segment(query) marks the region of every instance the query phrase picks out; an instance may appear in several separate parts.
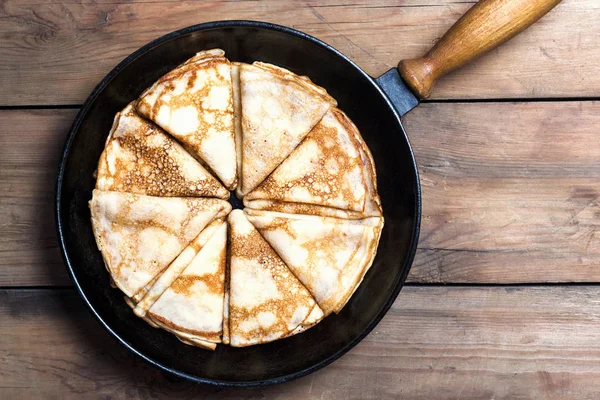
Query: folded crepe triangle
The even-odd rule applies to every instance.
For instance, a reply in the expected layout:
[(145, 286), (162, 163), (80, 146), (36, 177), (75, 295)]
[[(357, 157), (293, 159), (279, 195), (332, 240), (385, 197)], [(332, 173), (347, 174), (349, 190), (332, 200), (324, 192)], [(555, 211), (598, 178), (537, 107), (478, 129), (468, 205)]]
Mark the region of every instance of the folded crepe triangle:
[[(226, 256), (227, 224), (221, 219), (207, 234), (209, 239), (178, 276), (169, 285), (149, 308), (146, 315), (169, 331), (174, 331), (178, 334), (184, 333), (197, 339), (220, 344), (223, 326), (224, 287)], [(137, 305), (136, 311), (148, 296), (152, 294), (152, 288), (147, 296)]]
[(358, 212), (364, 212), (367, 186), (363, 163), (359, 149), (361, 145), (357, 129), (344, 113), (335, 108), (329, 110), (322, 119), (310, 132), (297, 148), (255, 189), (244, 198), (244, 202), (248, 204), (253, 200), (260, 199), (285, 202), (320, 205)]
[[(352, 134), (359, 139), (360, 144), (357, 149), (359, 154), (362, 165), (362, 170), (365, 180), (364, 190), (365, 194), (363, 211), (357, 211), (350, 209), (344, 209), (333, 206), (331, 202), (319, 202), (312, 199), (313, 203), (293, 201), (288, 197), (282, 196), (267, 199), (267, 195), (255, 195), (253, 191), (245, 197), (243, 202), (246, 207), (250, 209), (275, 211), (284, 213), (314, 215), (348, 219), (359, 219), (376, 216), (382, 216), (381, 202), (377, 190), (377, 179), (373, 159), (370, 151), (360, 137), (359, 132), (352, 129), (347, 129), (347, 132)], [(264, 182), (271, 182), (274, 180), (270, 177)], [(262, 184), (256, 191), (261, 190)], [(287, 160), (280, 165), (287, 164)], [(264, 198), (252, 198), (254, 197), (266, 197)]]
[(241, 134), (243, 142), (241, 158), (241, 184), (238, 188), (238, 197), (242, 197), (251, 191), (269, 175), (296, 147), (319, 121), (331, 106), (337, 104), (324, 89), (314, 84), (306, 77), (302, 77), (282, 68), (259, 62), (250, 65), (241, 63), (237, 69), (239, 73), (241, 106)]
[(204, 248), (224, 222), (224, 218), (218, 218), (212, 222), (191, 242), (163, 272), (154, 279), (152, 283), (143, 294), (142, 298), (137, 300), (137, 304), (134, 310), (135, 314), (143, 318), (148, 311), (158, 299), (188, 267), (202, 249)]
[(314, 296), (325, 315), (340, 311), (362, 280), (374, 258), (383, 225), (383, 218), (379, 217), (352, 220), (306, 215), (296, 215), (246, 209), (250, 221), (284, 261), (293, 273)]
[[(301, 333), (312, 327), (322, 320), (325, 315), (317, 303), (314, 307), (304, 321), (296, 328), (285, 336), (286, 337)], [(226, 271), (226, 278), (225, 297), (223, 315), (223, 328), (222, 343), (228, 345), (230, 344), (229, 333), (229, 275)]]
[(92, 222), (95, 238), (107, 268), (115, 284), (126, 296), (131, 297), (139, 292), (174, 260), (184, 249), (214, 219), (225, 216), (231, 209), (230, 204), (224, 200), (209, 198), (192, 198), (156, 197), (126, 193), (94, 190), (90, 206)]
[(268, 342), (287, 336), (305, 321), (317, 304), (309, 292), (298, 280), (247, 219), (241, 210), (234, 210), (228, 217), (231, 231), (230, 240), (229, 332), (229, 341), (232, 346), (239, 347)]
[(234, 138), (233, 93), (230, 62), (224, 56), (224, 52), (218, 48), (201, 52), (162, 77), (141, 95), (137, 105), (138, 112), (153, 121), (179, 140), (183, 145), (204, 162), (220, 179), (229, 190), (233, 190), (237, 184), (237, 171), (236, 152)]
[(159, 127), (139, 116), (130, 104), (117, 114), (98, 165), (96, 190), (128, 192), (155, 196), (187, 196), (228, 198), (229, 193), (205, 168)]

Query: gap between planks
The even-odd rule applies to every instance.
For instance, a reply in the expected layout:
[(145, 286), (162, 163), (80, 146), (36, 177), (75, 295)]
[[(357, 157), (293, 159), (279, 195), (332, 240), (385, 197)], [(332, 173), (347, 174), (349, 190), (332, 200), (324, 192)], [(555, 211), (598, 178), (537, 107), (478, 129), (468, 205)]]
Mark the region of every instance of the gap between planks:
[(197, 397), (319, 399), (409, 399), (414, 400), (470, 398), (505, 399), (558, 398), (597, 399), (600, 394), (600, 316), (599, 288), (590, 286), (577, 288), (560, 287), (550, 288), (406, 288), (376, 328), (356, 347), (331, 365), (308, 376), (280, 385), (264, 388), (230, 390), (171, 380), (118, 345), (97, 323), (74, 291), (0, 291), (0, 317), (6, 323), (0, 324), (0, 387), (5, 398), (44, 398), (53, 397), (79, 399), (83, 397), (138, 398)]
[[(600, 97), (587, 97), (551, 97), (529, 98), (497, 98), (475, 99), (466, 98), (448, 99), (426, 99), (420, 100), (419, 104), (435, 104), (458, 103), (524, 103), (529, 102), (533, 103), (556, 102), (587, 102), (600, 101)], [(84, 104), (52, 104), (48, 105), (42, 104), (27, 104), (25, 105), (0, 105), (0, 111), (9, 110), (32, 110), (61, 109), (80, 109)]]
[[(586, 287), (600, 287), (600, 282), (566, 282), (528, 283), (439, 283), (417, 282), (406, 282), (402, 288), (442, 288), (462, 288), (466, 289), (471, 288), (476, 289), (513, 288), (517, 289), (536, 288), (548, 288), (563, 287), (567, 288)], [(76, 291), (75, 285), (58, 285), (54, 286), (46, 285), (30, 285), (28, 286), (0, 286), (0, 291), (39, 291)]]
[[(0, 63), (6, 73), (0, 74), (0, 88), (4, 94), (3, 104), (33, 104), (80, 103), (91, 91), (96, 83), (122, 59), (145, 43), (178, 28), (212, 20), (239, 19), (261, 20), (289, 26), (320, 38), (345, 54), (372, 76), (378, 76), (396, 65), (400, 59), (421, 55), (471, 6), (470, 2), (442, 0), (402, 1), (392, 7), (373, 7), (373, 3), (362, 0), (343, 6), (337, 1), (330, 5), (298, 0), (290, 3), (277, 1), (253, 2), (206, 2), (144, 3), (60, 2), (54, 3), (5, 1), (0, 20), (0, 31), (5, 33), (0, 42), (4, 51)], [(462, 98), (599, 96), (600, 87), (597, 77), (599, 31), (594, 23), (600, 14), (597, 0), (564, 1), (525, 32), (466, 67), (446, 77), (437, 85), (433, 95), (437, 98)], [(379, 1), (377, 5), (388, 6), (387, 2)]]

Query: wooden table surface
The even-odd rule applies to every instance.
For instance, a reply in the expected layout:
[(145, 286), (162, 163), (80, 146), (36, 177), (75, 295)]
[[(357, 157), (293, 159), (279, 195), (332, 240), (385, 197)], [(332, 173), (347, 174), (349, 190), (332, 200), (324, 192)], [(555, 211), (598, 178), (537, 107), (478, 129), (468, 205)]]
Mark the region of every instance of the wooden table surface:
[(356, 398), (467, 399), (600, 398), (600, 111), (600, 0), (566, 0), (522, 35), (439, 83), (432, 98), (403, 118), (419, 164), (423, 193), (423, 221), (419, 250), (407, 284), (386, 317), (364, 341), (335, 363), (309, 376), (274, 387), (242, 390), (216, 389), (173, 380), (131, 355), (106, 333), (92, 317), (72, 287), (58, 252), (53, 219), (53, 194), (59, 155), (74, 115), (96, 83), (124, 57), (152, 39), (176, 29), (201, 22), (225, 19), (254, 19), (278, 23), (302, 30), (333, 45), (375, 77), (404, 59), (422, 54), (475, 2), (449, 0), (343, 1), (216, 1), (208, 2), (145, 0), (118, 3), (111, 0), (85, 1), (3, 0), (0, 5), (0, 398), (245, 398), (352, 399)]

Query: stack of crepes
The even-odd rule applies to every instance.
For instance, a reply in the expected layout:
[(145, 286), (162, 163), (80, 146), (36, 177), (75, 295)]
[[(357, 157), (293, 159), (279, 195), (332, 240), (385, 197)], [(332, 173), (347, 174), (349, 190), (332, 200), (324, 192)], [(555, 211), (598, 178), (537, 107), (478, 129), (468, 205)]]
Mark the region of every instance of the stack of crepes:
[[(322, 87), (283, 68), (259, 62), (250, 65), (230, 62), (219, 49), (201, 52), (159, 79), (136, 100), (117, 114), (98, 165), (96, 186), (90, 204), (92, 223), (96, 241), (114, 285), (121, 290), (137, 316), (176, 335), (182, 342), (213, 350), (219, 342), (238, 347), (269, 342), (305, 331), (333, 312), (339, 312), (357, 288), (374, 259), (383, 224), (373, 159), (358, 130)], [(231, 190), (243, 200), (244, 210), (233, 210), (228, 201)]]

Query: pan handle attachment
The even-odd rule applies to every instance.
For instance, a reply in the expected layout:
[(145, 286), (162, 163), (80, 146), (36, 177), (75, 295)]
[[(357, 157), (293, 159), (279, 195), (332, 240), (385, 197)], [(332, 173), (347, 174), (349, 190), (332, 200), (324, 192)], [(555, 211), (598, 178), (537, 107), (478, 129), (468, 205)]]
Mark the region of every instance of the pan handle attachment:
[(398, 66), (400, 74), (416, 96), (422, 99), (428, 98), (437, 79), (451, 71), (464, 65), (515, 36), (535, 22), (557, 5), (562, 0), (481, 0), (466, 12), (423, 57), (409, 60), (402, 60)]

